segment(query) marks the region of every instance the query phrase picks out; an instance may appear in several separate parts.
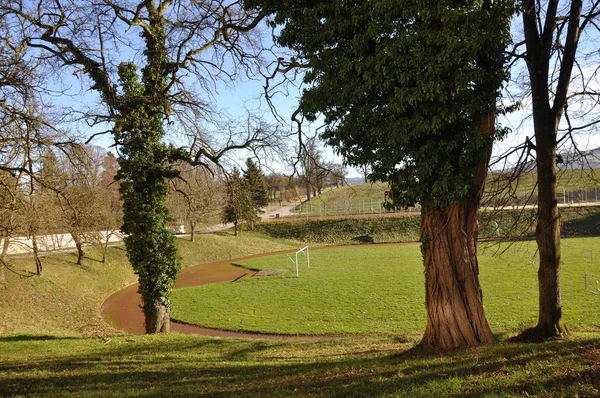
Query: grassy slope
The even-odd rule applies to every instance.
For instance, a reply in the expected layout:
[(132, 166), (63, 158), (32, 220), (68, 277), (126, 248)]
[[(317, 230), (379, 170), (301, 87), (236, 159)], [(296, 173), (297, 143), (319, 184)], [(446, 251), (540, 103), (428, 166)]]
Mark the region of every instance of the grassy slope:
[[(567, 169), (558, 171), (557, 189), (560, 194), (563, 191), (572, 191), (580, 189), (592, 188), (600, 186), (600, 170), (594, 169)], [(536, 187), (537, 176), (535, 172), (523, 173), (519, 180), (517, 191), (517, 196), (528, 196)], [(500, 175), (491, 174), (488, 178), (489, 190), (496, 186), (500, 186), (505, 183)]]
[[(300, 277), (296, 279), (294, 265), (284, 254), (241, 261), (242, 266), (260, 269), (287, 269), (286, 273), (279, 277), (255, 278), (239, 281), (235, 284), (218, 284), (182, 289), (175, 292), (173, 318), (192, 323), (226, 329), (291, 334), (387, 333), (421, 333), (425, 326), (424, 285), (421, 256), (418, 244), (397, 246), (365, 246), (311, 251), (311, 268), (301, 261)], [(482, 243), (480, 253), (480, 275), (487, 318), (493, 330), (518, 330), (535, 324), (537, 313), (537, 267), (538, 261), (535, 242), (529, 241), (512, 244)], [(570, 328), (600, 329), (600, 297), (584, 290), (584, 273), (590, 273), (600, 278), (599, 262), (589, 263), (590, 249), (600, 246), (600, 238), (574, 238), (563, 240), (562, 292), (565, 321)]]
[[(57, 254), (43, 258), (44, 270), (41, 277), (34, 276), (23, 278), (7, 271), (8, 284), (0, 286), (0, 333), (15, 332), (37, 333), (61, 335), (92, 335), (111, 331), (101, 318), (100, 307), (103, 300), (113, 292), (137, 280), (128, 262), (123, 247), (114, 247), (109, 249), (107, 264), (99, 262), (100, 256), (95, 250), (88, 250), (83, 267), (75, 266), (75, 255), (71, 253)], [(291, 242), (275, 239), (252, 233), (244, 233), (237, 238), (228, 233), (198, 235), (196, 244), (183, 239), (179, 240), (184, 267), (251, 254), (294, 248), (299, 245)], [(12, 268), (22, 274), (35, 269), (33, 259), (12, 259)]]
[[(331, 189), (303, 204), (303, 213), (309, 212), (318, 215), (320, 210), (324, 215), (335, 212), (334, 207), (339, 213), (351, 209), (357, 212), (368, 213), (369, 206), (374, 207), (375, 213), (379, 212), (378, 204), (383, 201), (385, 192), (389, 188), (383, 183), (357, 184)], [(600, 170), (565, 169), (559, 172), (557, 186), (558, 191), (562, 194), (563, 191), (574, 191), (580, 189), (600, 187)], [(528, 197), (535, 188), (537, 178), (534, 172), (522, 173), (515, 192), (518, 197)], [(487, 191), (492, 191), (505, 184), (501, 175), (489, 174)]]

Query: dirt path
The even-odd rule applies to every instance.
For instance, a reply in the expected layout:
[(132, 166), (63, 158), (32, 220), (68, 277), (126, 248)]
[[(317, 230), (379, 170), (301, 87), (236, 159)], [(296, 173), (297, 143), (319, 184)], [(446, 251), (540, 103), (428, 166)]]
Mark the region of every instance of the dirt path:
[[(104, 319), (108, 324), (127, 333), (144, 334), (144, 317), (141, 308), (142, 301), (137, 291), (138, 287), (137, 283), (125, 288), (108, 297), (102, 305), (101, 311)], [(180, 288), (220, 282), (234, 282), (240, 279), (253, 276), (255, 272), (232, 264), (233, 261), (245, 260), (275, 253), (268, 253), (248, 256), (209, 264), (196, 266), (184, 269), (178, 277), (175, 288)], [(280, 339), (294, 338), (298, 336), (235, 332), (206, 328), (192, 325), (171, 322), (171, 331), (189, 334), (198, 334), (208, 336), (248, 338), (269, 338)]]

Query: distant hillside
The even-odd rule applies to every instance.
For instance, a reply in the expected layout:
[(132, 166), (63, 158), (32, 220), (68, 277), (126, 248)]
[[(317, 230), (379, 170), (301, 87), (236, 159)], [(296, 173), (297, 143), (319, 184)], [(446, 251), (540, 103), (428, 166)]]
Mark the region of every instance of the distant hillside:
[[(561, 153), (559, 161), (557, 163), (558, 170), (573, 169), (600, 169), (600, 147), (595, 149), (579, 152), (569, 152)], [(531, 171), (536, 170), (536, 164), (534, 160), (527, 161), (524, 171)]]
[(583, 151), (581, 154), (577, 153), (566, 154), (562, 155), (564, 163), (558, 167), (564, 168), (566, 164), (567, 165), (576, 168), (600, 169), (600, 147), (587, 151)]

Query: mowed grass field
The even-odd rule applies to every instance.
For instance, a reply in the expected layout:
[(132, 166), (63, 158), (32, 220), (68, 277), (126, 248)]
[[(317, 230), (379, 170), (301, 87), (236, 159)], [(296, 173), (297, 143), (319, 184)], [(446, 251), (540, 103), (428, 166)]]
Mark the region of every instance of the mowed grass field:
[[(300, 255), (299, 278), (295, 273), (295, 266), (287, 255), (275, 255), (244, 261), (239, 264), (252, 269), (281, 269), (286, 271), (280, 276), (259, 277), (174, 291), (172, 317), (180, 321), (224, 329), (286, 334), (364, 334), (375, 333), (422, 334), (426, 321), (424, 302), (424, 280), (421, 256), (418, 243), (398, 245), (372, 245), (314, 250), (310, 252), (310, 268), (307, 268), (305, 255)], [(480, 275), (487, 318), (494, 332), (517, 331), (535, 324), (537, 317), (537, 272), (538, 260), (535, 241), (511, 243), (482, 242), (479, 247)], [(584, 278), (586, 273), (600, 278), (600, 251), (593, 249), (600, 247), (600, 238), (564, 238), (562, 261), (563, 313), (568, 326), (573, 329), (600, 329), (600, 295), (585, 291)]]
[(0, 397), (242, 397), (411, 397), (598, 397), (600, 393), (600, 334), (581, 333), (569, 340), (539, 344), (502, 343), (489, 346), (443, 353), (428, 352), (415, 349), (416, 339), (401, 339), (390, 336), (369, 336), (329, 339), (264, 340), (220, 339), (186, 335), (113, 336), (108, 343), (100, 339), (18, 335), (14, 336), (0, 336)]
[[(83, 267), (75, 267), (73, 254), (58, 254), (45, 259), (45, 271), (41, 277), (22, 278), (10, 272), (8, 285), (0, 286), (0, 397), (6, 397), (282, 397), (523, 397), (600, 397), (600, 332), (575, 332), (568, 339), (535, 344), (508, 342), (503, 334), (495, 345), (441, 353), (416, 348), (421, 334), (392, 335), (388, 334), (280, 339), (230, 339), (177, 334), (161, 335), (142, 335), (120, 334), (101, 322), (99, 310), (101, 299), (134, 278), (121, 248), (112, 248), (107, 265), (95, 261), (99, 254), (91, 251)], [(252, 253), (298, 247), (298, 242), (277, 240), (256, 234), (246, 233), (237, 238), (228, 234), (200, 235), (196, 243), (180, 241), (185, 266)], [(313, 250), (310, 270), (301, 267), (298, 280), (288, 275), (258, 279), (266, 288), (245, 299), (251, 302), (271, 288), (278, 278), (301, 281), (312, 271), (323, 277), (327, 264), (319, 263), (317, 250)], [(507, 252), (506, 259), (515, 258), (506, 266), (511, 270), (521, 268), (529, 275), (535, 275), (536, 266), (529, 263), (532, 246), (514, 246), (515, 253)], [(576, 259), (591, 260), (589, 250), (597, 246), (597, 240), (563, 240), (563, 247)], [(536, 305), (522, 301), (518, 288), (513, 297), (503, 297), (505, 304), (528, 308)], [(21, 259), (10, 262), (16, 270), (31, 270), (32, 260)], [(357, 260), (356, 253), (372, 246), (348, 248), (348, 262)], [(570, 255), (566, 252), (564, 270), (571, 268)], [(210, 297), (195, 308), (201, 308), (219, 297)], [(575, 322), (570, 308), (565, 310), (568, 322)], [(82, 330), (81, 325), (93, 325), (93, 331)], [(230, 288), (243, 285), (236, 282), (224, 286)], [(417, 282), (415, 289), (420, 293), (423, 284)], [(393, 259), (402, 263), (404, 254)], [(482, 258), (493, 253), (487, 250)]]

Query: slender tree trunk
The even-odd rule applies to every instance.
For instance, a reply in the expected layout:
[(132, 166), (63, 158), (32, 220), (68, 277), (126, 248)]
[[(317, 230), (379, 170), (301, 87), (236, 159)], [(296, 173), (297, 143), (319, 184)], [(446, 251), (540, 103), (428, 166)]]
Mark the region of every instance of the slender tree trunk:
[(307, 181), (306, 186), (306, 194), (307, 200), (308, 202), (311, 198), (311, 188), (309, 183)]
[(108, 247), (110, 238), (112, 234), (111, 230), (108, 227), (107, 229), (106, 240), (105, 238), (103, 245), (101, 241), (102, 253), (102, 258), (101, 262), (104, 263), (106, 263)]
[(491, 139), (494, 128), (495, 114), (491, 113), (481, 121), (481, 132), (489, 132), (490, 142), (487, 158), (474, 167), (473, 190), (471, 197), (454, 203), (447, 209), (441, 210), (434, 207), (429, 199), (423, 201), (421, 216), (421, 240), (425, 268), (427, 323), (423, 339), (421, 344), (438, 349), (453, 349), (493, 343), (495, 340), (484, 314), (482, 294), (478, 278), (477, 242), (478, 236), (478, 213), (485, 182), (491, 146)]
[(234, 222), (234, 236), (238, 236), (238, 223), (236, 222)]
[(539, 306), (538, 323), (534, 330), (533, 339), (542, 339), (565, 336), (567, 332), (562, 316), (560, 273), (560, 261), (561, 257), (560, 242), (560, 221), (556, 185), (557, 181), (556, 158), (556, 134), (558, 122), (554, 123), (552, 118), (544, 118), (541, 128), (545, 131), (536, 132), (538, 192), (538, 203), (536, 237), (540, 259), (538, 272), (539, 294)]
[(7, 282), (5, 274), (5, 265), (6, 257), (7, 255), (10, 242), (9, 236), (8, 235), (3, 238), (2, 245), (2, 249), (0, 253), (0, 284), (6, 284)]
[[(562, 114), (567, 105), (568, 93), (580, 35), (580, 22), (583, 4), (583, 0), (572, 0), (566, 17), (567, 34), (561, 42), (562, 52), (557, 64), (551, 51), (554, 46), (557, 14), (567, 11), (559, 8), (558, 0), (543, 4), (532, 0), (524, 0), (522, 13), (526, 47), (526, 60), (529, 73), (534, 122), (538, 193), (538, 204), (536, 238), (540, 259), (538, 274), (539, 290), (539, 310), (537, 326), (524, 332), (522, 337), (528, 340), (537, 340), (563, 336), (568, 333), (562, 317), (560, 274), (560, 225), (556, 186), (556, 172), (557, 133)], [(555, 71), (559, 70), (557, 82), (551, 88), (549, 75), (551, 68)]]
[(77, 259), (76, 264), (80, 266), (84, 265), (83, 264), (83, 261), (85, 257), (85, 253), (83, 249), (83, 242), (80, 235), (76, 233), (71, 233), (71, 235), (75, 243), (77, 251)]
[(39, 277), (42, 273), (43, 269), (43, 265), (40, 258), (39, 254), (39, 250), (37, 242), (37, 237), (35, 233), (31, 232), (30, 234), (32, 242), (32, 246), (35, 264), (36, 264), (36, 273)]
[(195, 242), (195, 225), (194, 223), (190, 223), (190, 240), (191, 242)]

